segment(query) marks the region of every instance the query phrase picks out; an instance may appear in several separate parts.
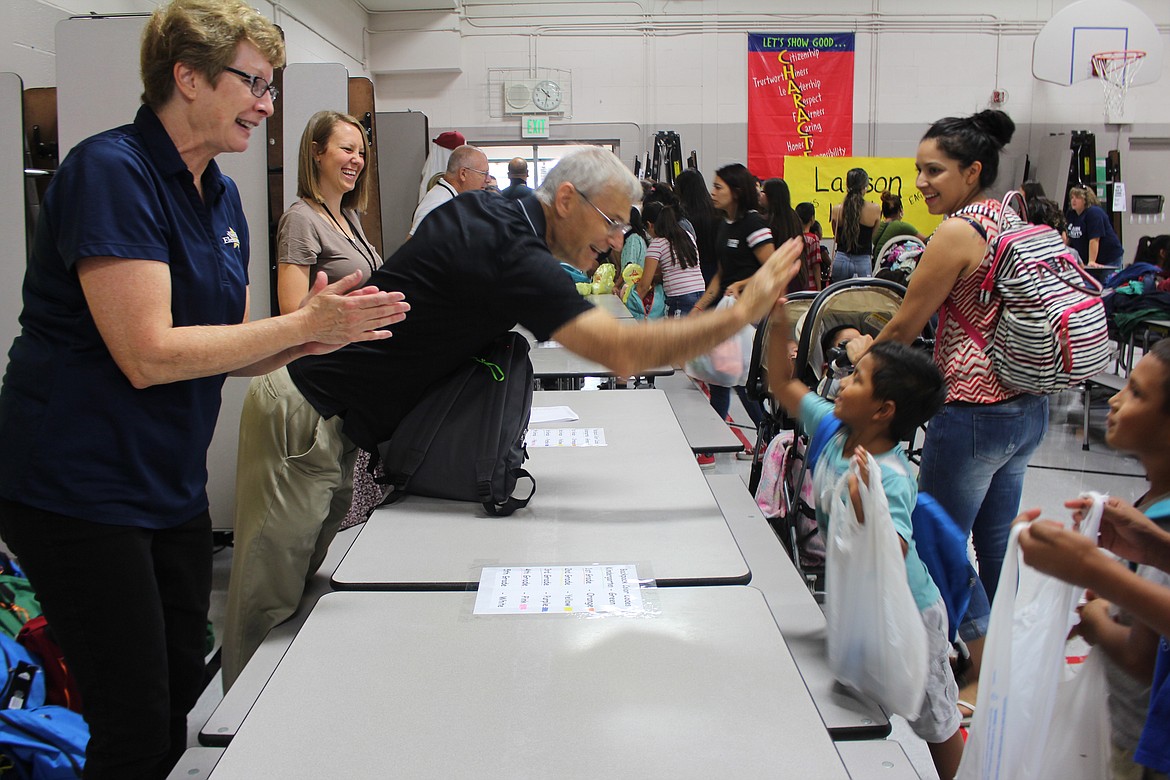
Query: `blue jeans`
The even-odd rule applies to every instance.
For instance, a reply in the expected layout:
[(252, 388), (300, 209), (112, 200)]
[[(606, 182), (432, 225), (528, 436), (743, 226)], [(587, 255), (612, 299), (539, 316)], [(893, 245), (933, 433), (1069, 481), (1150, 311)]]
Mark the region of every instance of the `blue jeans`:
[(1018, 513), (1028, 460), (1045, 436), (1048, 422), (1048, 397), (1024, 394), (1004, 402), (986, 405), (950, 403), (931, 419), (927, 427), (920, 471), (920, 489), (932, 495), (948, 512), (962, 530), (972, 535), (980, 576), (960, 630), (962, 639), (969, 640), (986, 634), (991, 601), (994, 597), (1007, 546), (1011, 522)]
[(868, 254), (861, 254), (853, 255), (838, 251), (834, 257), (831, 269), (831, 283), (858, 277), (868, 277), (872, 275), (872, 256)]
[(704, 293), (700, 292), (695, 292), (676, 296), (665, 296), (665, 300), (666, 312), (668, 317), (682, 316), (687, 316)]

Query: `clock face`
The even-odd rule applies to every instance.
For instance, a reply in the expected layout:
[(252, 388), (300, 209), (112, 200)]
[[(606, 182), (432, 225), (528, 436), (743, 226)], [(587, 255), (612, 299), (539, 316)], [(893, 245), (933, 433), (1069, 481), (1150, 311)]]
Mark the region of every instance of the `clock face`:
[(544, 111), (551, 111), (556, 109), (562, 102), (562, 87), (557, 83), (550, 80), (545, 80), (538, 83), (533, 90), (532, 95), (532, 100), (536, 107)]

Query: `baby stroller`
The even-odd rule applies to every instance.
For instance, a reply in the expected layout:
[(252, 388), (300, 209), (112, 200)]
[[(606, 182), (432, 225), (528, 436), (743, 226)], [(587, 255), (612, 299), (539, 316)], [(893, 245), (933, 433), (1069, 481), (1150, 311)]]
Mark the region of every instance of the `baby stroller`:
[(875, 277), (896, 282), (904, 286), (915, 269), (925, 249), (925, 243), (915, 236), (902, 235), (893, 237), (885, 242), (875, 256), (874, 271)]
[(900, 307), (906, 288), (887, 279), (857, 278), (834, 283), (819, 293), (793, 293), (788, 296), (787, 312), (794, 332), (782, 334), (774, 332), (767, 321), (759, 326), (748, 381), (748, 392), (763, 403), (766, 417), (761, 425), (748, 485), (802, 576), (809, 578), (823, 574), (824, 544), (818, 535), (811, 495), (811, 476), (804, 461), (810, 432), (800, 430), (796, 420), (790, 418), (768, 392), (767, 368), (764, 359), (769, 338), (786, 338), (796, 343), (795, 377), (826, 397), (835, 389), (835, 380), (853, 369), (831, 344), (828, 355), (822, 342), (824, 336), (840, 326), (854, 327), (863, 335), (876, 336)]

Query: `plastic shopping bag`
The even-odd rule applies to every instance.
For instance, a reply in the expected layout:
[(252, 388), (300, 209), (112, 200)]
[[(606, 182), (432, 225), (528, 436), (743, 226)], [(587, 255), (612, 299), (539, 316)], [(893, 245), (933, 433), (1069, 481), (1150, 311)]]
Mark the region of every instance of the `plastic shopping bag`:
[[(686, 374), (706, 383), (724, 387), (742, 386), (746, 383), (750, 364), (755, 334), (754, 326), (748, 325), (707, 353), (687, 362), (685, 366)], [(725, 295), (717, 306), (717, 310), (732, 307), (735, 302), (734, 298)]]
[(859, 525), (848, 492), (848, 472), (837, 482), (831, 498), (826, 567), (826, 611), (829, 665), (838, 680), (872, 697), (887, 710), (914, 719), (922, 708), (928, 669), (928, 641), (922, 618), (908, 583), (905, 561), (881, 483), (880, 465), (869, 456), (870, 485), (859, 479), (865, 523)]
[[(1019, 525), (1011, 530), (1000, 582), (992, 608), (979, 683), (978, 703), (956, 780), (1057, 777), (1070, 778), (1100, 778), (1108, 775), (1090, 767), (1078, 774), (1048, 774), (1048, 766), (1055, 757), (1049, 747), (1050, 737), (1063, 741), (1064, 735), (1054, 732), (1078, 730), (1077, 740), (1090, 740), (1101, 722), (1095, 719), (1105, 710), (1105, 695), (1077, 712), (1062, 704), (1060, 713), (1055, 710), (1065, 671), (1066, 638), (1076, 619), (1075, 609), (1084, 590), (1044, 574), (1022, 563), (1018, 545)], [(1090, 538), (1097, 538), (1104, 496), (1091, 494), (1094, 504), (1081, 524), (1079, 531)]]
[[(1108, 695), (1104, 658), (1099, 650), (1091, 649), (1083, 655), (1073, 655), (1066, 649), (1066, 661), (1063, 667), (1043, 761), (1036, 780), (1094, 780), (1108, 777), (1111, 751), (1111, 725), (1108, 711), (1104, 704)], [(1077, 638), (1067, 643), (1070, 647), (1078, 644), (1089, 647)]]

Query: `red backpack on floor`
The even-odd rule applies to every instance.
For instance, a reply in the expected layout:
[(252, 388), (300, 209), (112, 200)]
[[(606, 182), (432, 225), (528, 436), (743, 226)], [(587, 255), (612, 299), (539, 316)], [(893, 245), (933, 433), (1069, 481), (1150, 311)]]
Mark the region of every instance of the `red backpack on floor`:
[(47, 704), (59, 705), (81, 714), (81, 697), (76, 683), (65, 662), (63, 654), (52, 635), (44, 616), (39, 616), (29, 620), (20, 630), (16, 640), (34, 656), (42, 661), (46, 691), (45, 700)]

